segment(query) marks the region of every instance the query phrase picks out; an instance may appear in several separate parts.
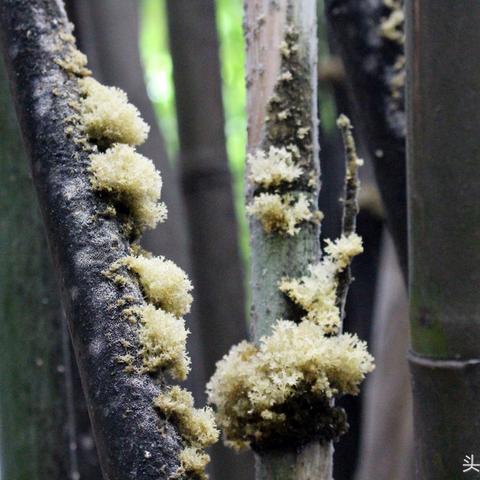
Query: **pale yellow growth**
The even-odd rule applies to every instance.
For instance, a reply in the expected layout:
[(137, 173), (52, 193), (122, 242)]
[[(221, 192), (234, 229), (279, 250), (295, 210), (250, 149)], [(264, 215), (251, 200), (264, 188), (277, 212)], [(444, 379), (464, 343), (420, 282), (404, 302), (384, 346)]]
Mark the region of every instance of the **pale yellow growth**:
[(402, 3), (398, 0), (384, 0), (384, 4), (391, 10), (390, 15), (382, 20), (380, 27), (380, 32), (383, 37), (399, 44), (403, 44), (404, 40), (404, 24), (405, 18)]
[(278, 232), (287, 234), (292, 236), (299, 232), (299, 226), (302, 222), (309, 221), (318, 221), (319, 216), (310, 210), (311, 205), (306, 195), (301, 192), (297, 197), (289, 193), (282, 195), (274, 193), (262, 193), (256, 196), (251, 204), (247, 206), (247, 213), (256, 217), (260, 221), (266, 233)]
[(350, 264), (354, 256), (360, 255), (363, 251), (363, 244), (362, 239), (357, 233), (353, 233), (347, 236), (343, 235), (334, 241), (327, 239), (326, 242), (325, 252), (332, 258), (335, 263), (338, 270), (343, 270)]
[(213, 444), (218, 440), (219, 432), (215, 424), (213, 412), (209, 406), (202, 409), (195, 409), (192, 394), (188, 391), (178, 386), (172, 386), (164, 393), (162, 393), (156, 397), (154, 404), (168, 418), (175, 422), (183, 439), (191, 446), (198, 448), (205, 448)]
[(69, 45), (68, 52), (64, 58), (56, 59), (56, 63), (66, 71), (75, 75), (83, 77), (91, 74), (91, 71), (86, 67), (87, 63), (87, 58), (85, 55), (72, 45)]
[(176, 475), (176, 476), (181, 478), (184, 475), (202, 480), (208, 479), (208, 475), (205, 473), (205, 469), (210, 460), (210, 456), (206, 453), (194, 447), (186, 447), (179, 453), (180, 467)]
[(87, 134), (92, 140), (108, 146), (114, 143), (123, 143), (131, 145), (139, 145), (145, 141), (149, 131), (149, 127), (142, 119), (136, 107), (129, 103), (126, 93), (117, 88), (102, 85), (94, 79), (88, 77), (79, 80), (80, 88), (84, 97), (81, 103), (81, 119)]
[(373, 359), (366, 349), (366, 344), (358, 339), (355, 335), (345, 334), (325, 338), (322, 326), (307, 322), (296, 324), (290, 321), (278, 321), (271, 336), (262, 338), (258, 347), (245, 341), (234, 347), (217, 365), (216, 372), (207, 386), (209, 402), (216, 406), (218, 423), (223, 429), (229, 443), (238, 448), (245, 448), (252, 437), (261, 442), (261, 432), (255, 430), (259, 420), (277, 425), (288, 420), (284, 413), (278, 413), (282, 406), (297, 397), (304, 395), (327, 399), (345, 394), (357, 394), (361, 383), (367, 373), (373, 370)]
[(343, 235), (335, 241), (327, 240), (325, 250), (327, 254), (322, 261), (315, 265), (309, 267), (309, 274), (296, 279), (284, 278), (279, 284), (279, 289), (306, 312), (302, 319), (310, 321), (323, 327), (324, 331), (329, 334), (337, 332), (340, 324), (340, 310), (336, 304), (337, 274), (348, 266), (351, 262), (353, 257), (363, 252), (362, 239), (355, 232), (348, 236)]
[(183, 316), (190, 311), (191, 305), (193, 299), (190, 293), (193, 287), (186, 273), (173, 262), (162, 257), (146, 257), (141, 255), (139, 256), (129, 256), (121, 260), (121, 263), (137, 275), (147, 300), (163, 310), (179, 317)]
[(186, 352), (186, 340), (189, 332), (185, 327), (184, 320), (157, 308), (152, 305), (147, 305), (138, 309), (141, 320), (141, 325), (139, 329), (138, 335), (141, 347), (140, 351), (143, 361), (144, 370), (148, 372), (156, 372), (160, 370), (167, 371), (175, 378), (179, 380), (185, 380), (190, 369), (190, 360)]
[(294, 302), (302, 308), (306, 313), (302, 320), (307, 320), (322, 327), (325, 333), (337, 333), (340, 323), (340, 311), (336, 304), (336, 294), (337, 284), (336, 277), (337, 271), (335, 263), (329, 258), (325, 257), (320, 263), (310, 266), (308, 274), (301, 277), (292, 279), (287, 278), (283, 278), (279, 284), (279, 289), (283, 292)]
[(277, 187), (284, 183), (290, 183), (299, 178), (302, 174), (302, 170), (299, 166), (295, 165), (292, 152), (284, 147), (278, 148), (271, 146), (267, 153), (262, 150), (258, 150), (252, 155), (248, 155), (248, 163), (250, 168), (250, 172), (249, 176), (250, 180), (259, 186), (266, 188)]
[(166, 207), (160, 200), (162, 182), (160, 174), (155, 168), (152, 161), (138, 153), (130, 146), (121, 144), (115, 144), (104, 153), (90, 155), (93, 189), (107, 193), (119, 203), (126, 206), (131, 213), (135, 222), (140, 229), (153, 228), (166, 218)]

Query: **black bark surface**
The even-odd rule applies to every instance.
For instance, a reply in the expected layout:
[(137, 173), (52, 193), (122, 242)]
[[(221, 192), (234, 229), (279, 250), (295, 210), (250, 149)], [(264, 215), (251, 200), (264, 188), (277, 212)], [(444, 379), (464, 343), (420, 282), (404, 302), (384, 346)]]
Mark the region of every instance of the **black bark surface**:
[(127, 374), (116, 358), (125, 353), (121, 340), (137, 345), (136, 328), (123, 318), (121, 309), (116, 303), (127, 292), (138, 305), (143, 303), (141, 292), (133, 280), (122, 290), (102, 274), (115, 260), (127, 254), (128, 245), (122, 235), (118, 221), (97, 216), (106, 207), (92, 191), (87, 170), (89, 162), (88, 154), (64, 133), (66, 117), (76, 114), (70, 102), (78, 98), (77, 79), (63, 70), (56, 62), (68, 52), (68, 40), (61, 40), (70, 30), (62, 2), (51, 0), (4, 0), (0, 5), (0, 17), (3, 52), (13, 90), (23, 135), (31, 162), (31, 168), (54, 262), (54, 269), (62, 289), (62, 298), (66, 311), (79, 368), (93, 426), (103, 473), (107, 480), (140, 480), (166, 478), (175, 472), (178, 466), (177, 454), (181, 446), (180, 437), (172, 425), (160, 418), (151, 403), (161, 388), (148, 376)]

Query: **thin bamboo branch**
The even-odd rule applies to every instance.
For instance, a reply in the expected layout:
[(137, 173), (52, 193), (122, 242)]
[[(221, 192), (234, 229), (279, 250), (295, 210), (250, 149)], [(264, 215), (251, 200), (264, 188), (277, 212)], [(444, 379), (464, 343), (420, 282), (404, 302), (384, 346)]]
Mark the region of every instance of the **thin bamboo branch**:
[(385, 209), (388, 227), (392, 234), (405, 279), (407, 278), (407, 239), (405, 130), (404, 89), (404, 66), (405, 60), (403, 48), (402, 22), (398, 23), (398, 30), (387, 31), (381, 24), (393, 13), (392, 8), (398, 9), (395, 19), (401, 20), (401, 0), (386, 1), (382, 0), (327, 0), (325, 3), (327, 16), (335, 38), (346, 70), (346, 79), (355, 100), (355, 114), (361, 133), (365, 135), (366, 145), (375, 168), (375, 173)]
[[(353, 128), (349, 120), (345, 115), (341, 115), (338, 119), (337, 124), (341, 132), (345, 151), (346, 172), (345, 179), (345, 187), (343, 203), (342, 230), (342, 235), (347, 237), (356, 232), (356, 221), (359, 210), (358, 199), (359, 188), (360, 184), (358, 174), (358, 168), (361, 162), (357, 155), (356, 148), (352, 132)], [(343, 321), (345, 314), (345, 306), (349, 288), (352, 280), (351, 269), (350, 263), (344, 269), (338, 272), (337, 277), (337, 290), (336, 294), (337, 300), (337, 304), (340, 310), (340, 317)]]

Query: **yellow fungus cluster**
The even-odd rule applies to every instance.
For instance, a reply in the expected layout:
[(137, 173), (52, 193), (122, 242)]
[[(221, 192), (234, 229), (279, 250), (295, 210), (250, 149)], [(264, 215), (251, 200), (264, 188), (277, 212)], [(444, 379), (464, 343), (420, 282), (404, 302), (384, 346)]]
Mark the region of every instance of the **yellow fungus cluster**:
[(297, 197), (293, 194), (289, 193), (283, 195), (276, 193), (261, 193), (259, 196), (255, 196), (251, 204), (247, 206), (247, 213), (256, 217), (260, 222), (266, 233), (279, 232), (293, 236), (300, 230), (299, 225), (305, 221), (315, 221), (319, 219), (318, 215), (310, 210), (311, 204), (305, 193), (300, 193)]
[[(331, 407), (330, 400), (335, 396), (358, 393), (358, 387), (367, 373), (373, 369), (373, 359), (367, 351), (365, 342), (360, 341), (355, 335), (345, 334), (337, 335), (341, 321), (337, 298), (338, 274), (348, 267), (353, 257), (363, 251), (361, 238), (354, 233), (327, 242), (324, 259), (318, 264), (311, 266), (307, 275), (294, 279), (283, 278), (278, 288), (305, 311), (300, 323), (284, 320), (277, 321), (270, 336), (262, 337), (258, 346), (245, 341), (234, 347), (217, 365), (216, 372), (207, 386), (210, 403), (216, 406), (218, 424), (224, 429), (226, 441), (236, 449), (252, 446), (259, 448), (291, 442), (305, 441), (309, 436), (331, 440), (342, 433), (345, 422), (339, 411)], [(312, 409), (317, 413), (312, 418)]]
[(90, 170), (92, 174), (92, 185), (94, 189), (108, 194), (115, 204), (120, 204), (127, 207), (135, 220), (136, 225), (141, 229), (148, 228), (153, 228), (159, 223), (166, 219), (167, 210), (164, 204), (159, 201), (161, 192), (162, 180), (152, 161), (135, 151), (131, 146), (123, 144), (115, 144), (104, 153), (97, 153), (90, 156), (91, 161)]
[(355, 233), (348, 236), (343, 235), (335, 241), (327, 240), (325, 250), (327, 254), (319, 264), (310, 266), (308, 275), (293, 279), (283, 278), (279, 285), (279, 289), (287, 295), (290, 299), (304, 310), (305, 314), (302, 318), (321, 326), (326, 334), (337, 333), (340, 325), (340, 312), (336, 303), (337, 275), (349, 265), (353, 257), (363, 252), (362, 239)]
[(142, 119), (136, 107), (129, 103), (126, 93), (117, 88), (104, 86), (91, 77), (87, 77), (79, 80), (81, 91), (84, 96), (81, 109), (82, 121), (88, 137), (96, 143), (104, 144), (123, 143), (131, 145), (141, 145), (146, 139), (150, 128)]
[(388, 16), (382, 19), (380, 27), (380, 32), (383, 37), (393, 42), (403, 45), (404, 41), (404, 25), (405, 17), (401, 0), (384, 0), (384, 4), (390, 11)]
[(128, 218), (125, 224), (133, 234), (137, 235), (147, 228), (153, 228), (160, 222), (165, 220), (167, 211), (165, 205), (160, 202), (162, 182), (160, 174), (155, 168), (152, 161), (135, 151), (134, 146), (141, 144), (146, 140), (149, 130), (148, 125), (144, 122), (136, 108), (128, 102), (126, 94), (118, 88), (104, 86), (89, 76), (78, 80), (81, 96), (79, 109), (81, 125), (90, 143), (94, 145), (93, 152), (90, 156), (92, 177), (91, 182), (94, 189), (107, 195), (115, 206), (121, 206), (122, 211), (127, 211)]
[(186, 352), (186, 340), (189, 332), (185, 327), (184, 320), (151, 305), (147, 305), (144, 307), (139, 307), (138, 312), (141, 319), (141, 324), (138, 335), (141, 348), (140, 353), (142, 357), (144, 370), (148, 372), (154, 373), (160, 370), (169, 372), (175, 378), (179, 380), (185, 380), (190, 370), (190, 360)]
[(363, 245), (362, 238), (354, 232), (348, 236), (344, 235), (334, 241), (327, 239), (326, 242), (326, 246), (324, 250), (337, 266), (337, 270), (344, 270), (351, 262), (352, 258), (362, 253), (363, 251)]
[[(162, 180), (152, 161), (136, 152), (134, 146), (145, 142), (149, 129), (133, 105), (129, 104), (126, 94), (117, 88), (103, 86), (92, 78), (78, 78), (81, 101), (75, 108), (79, 113), (79, 131), (85, 136), (78, 141), (90, 154), (91, 185), (94, 190), (101, 193), (109, 202), (106, 211), (122, 220), (127, 216), (124, 232), (130, 237), (131, 232), (138, 236), (145, 228), (153, 228), (166, 218), (166, 207), (160, 200)], [(122, 309), (123, 317), (138, 327), (138, 345), (133, 345), (125, 340), (119, 342), (125, 349), (125, 354), (118, 356), (118, 362), (126, 365), (125, 371), (135, 374), (145, 374), (156, 375), (164, 372), (178, 380), (185, 380), (190, 368), (190, 359), (186, 350), (186, 342), (188, 334), (183, 316), (190, 311), (192, 286), (185, 272), (172, 262), (162, 257), (154, 257), (133, 243), (130, 255), (114, 262), (104, 274), (120, 288), (124, 288), (133, 281), (128, 272), (136, 276), (147, 304), (135, 305), (132, 295), (125, 295), (114, 305)], [(205, 468), (210, 458), (202, 449), (217, 441), (218, 434), (210, 408), (194, 409), (192, 395), (181, 387), (169, 387), (152, 401), (161, 414), (176, 424), (184, 446), (179, 455), (179, 467), (177, 477), (186, 475), (206, 479)], [(83, 65), (81, 57), (74, 57), (79, 67)]]
[(215, 425), (213, 411), (208, 407), (201, 409), (195, 409), (193, 406), (193, 398), (190, 392), (178, 386), (173, 386), (156, 398), (154, 402), (155, 406), (169, 419), (173, 421), (177, 426), (186, 446), (180, 454), (181, 467), (177, 475), (194, 475), (201, 479), (207, 478), (204, 471), (206, 465), (209, 461), (209, 455), (201, 450), (213, 444), (218, 440), (219, 432)]
[(147, 299), (155, 305), (165, 311), (178, 317), (180, 317), (190, 312), (191, 304), (193, 299), (190, 293), (193, 287), (186, 273), (173, 262), (162, 257), (148, 257), (140, 255), (138, 256), (130, 256), (122, 259), (122, 263), (139, 277), (140, 283)]
[(278, 148), (271, 146), (268, 151), (258, 150), (253, 155), (249, 154), (247, 159), (250, 170), (249, 178), (254, 183), (264, 188), (278, 187), (283, 183), (290, 183), (298, 179), (302, 174), (302, 168), (295, 164), (292, 151), (285, 148)]
[[(288, 430), (290, 418), (289, 404), (305, 396), (310, 397), (311, 401), (329, 399), (334, 396), (357, 393), (359, 384), (373, 367), (373, 360), (366, 350), (366, 344), (353, 335), (325, 336), (321, 326), (308, 322), (296, 323), (289, 321), (278, 321), (274, 327), (272, 335), (261, 339), (258, 347), (245, 341), (234, 347), (217, 365), (217, 370), (207, 386), (210, 402), (217, 407), (217, 421), (224, 431), (227, 441), (238, 450), (252, 443), (260, 445), (275, 432), (280, 435)], [(309, 411), (297, 411), (295, 415), (304, 416), (303, 421), (307, 423), (312, 421)]]

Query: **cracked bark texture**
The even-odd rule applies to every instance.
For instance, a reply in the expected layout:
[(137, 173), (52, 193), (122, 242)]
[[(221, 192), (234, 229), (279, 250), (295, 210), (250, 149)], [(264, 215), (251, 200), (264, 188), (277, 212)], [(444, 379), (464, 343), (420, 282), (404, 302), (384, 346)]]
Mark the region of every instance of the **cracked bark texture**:
[(480, 298), (478, 294), (480, 275), (480, 210), (478, 202), (480, 187), (478, 161), (480, 138), (476, 133), (480, 120), (480, 78), (477, 64), (480, 42), (480, 33), (477, 20), (480, 14), (480, 4), (463, 0), (452, 3), (409, 0), (406, 5), (407, 25), (407, 49), (408, 175), (410, 231), (410, 314), (412, 351), (410, 357), (413, 383), (415, 447), (418, 480), (474, 478), (475, 472), (462, 473), (462, 461), (466, 455), (475, 454), (480, 450), (480, 342)]
[[(95, 216), (106, 207), (92, 191), (87, 170), (89, 163), (88, 154), (64, 134), (65, 118), (75, 113), (69, 104), (72, 99), (78, 99), (77, 80), (65, 72), (55, 61), (67, 54), (68, 46), (61, 34), (70, 31), (62, 2), (53, 0), (5, 0), (0, 5), (0, 18), (2, 47), (24, 139), (31, 164), (32, 175), (37, 192), (56, 274), (62, 290), (62, 296), (92, 422), (104, 478), (111, 480), (129, 480), (166, 479), (178, 469), (177, 455), (181, 447), (180, 437), (174, 427), (154, 410), (152, 401), (161, 389), (149, 376), (127, 374), (116, 358), (124, 352), (119, 340), (123, 339), (137, 345), (136, 329), (122, 318), (121, 310), (115, 303), (126, 293), (132, 296), (139, 305), (144, 302), (139, 288), (133, 281), (122, 291), (101, 274), (112, 262), (127, 254), (127, 243), (121, 234), (118, 221)], [(52, 94), (55, 89), (69, 94), (70, 98)]]
[[(271, 99), (278, 83), (282, 65), (280, 46), (290, 26), (298, 33), (297, 45), (303, 68), (302, 72), (293, 72), (293, 81), (304, 82), (307, 87), (302, 96), (293, 100), (303, 113), (311, 134), (311, 151), (302, 159), (303, 165), (317, 182), (313, 190), (307, 193), (313, 204), (317, 206), (319, 186), (319, 161), (317, 103), (317, 72), (316, 3), (308, 0), (293, 1), (245, 0), (245, 34), (247, 49), (247, 103), (248, 125), (248, 152), (253, 153), (258, 149), (268, 149), (270, 145), (281, 146), (280, 138), (275, 139), (275, 127), (266, 119)], [(278, 288), (278, 282), (284, 276), (296, 277), (305, 273), (307, 266), (318, 261), (320, 257), (319, 225), (305, 223), (294, 237), (287, 237), (274, 233), (266, 234), (258, 220), (252, 218), (250, 222), (250, 235), (252, 250), (252, 320), (253, 338), (257, 343), (263, 335), (269, 335), (276, 319), (290, 317), (289, 304)], [(302, 449), (272, 450), (256, 454), (256, 480), (332, 479), (332, 443), (323, 444), (313, 441)], [(248, 185), (247, 198), (251, 200), (255, 192), (255, 185)]]
[(403, 87), (398, 88), (398, 97), (393, 98), (392, 89), (396, 79), (395, 64), (404, 53), (401, 45), (385, 38), (381, 35), (380, 26), (383, 18), (388, 16), (389, 10), (382, 0), (326, 0), (325, 4), (327, 17), (346, 70), (346, 79), (354, 100), (355, 117), (359, 122), (358, 126), (365, 138), (365, 142), (374, 165), (376, 178), (385, 209), (388, 227), (392, 234), (405, 280), (407, 276), (407, 227), (406, 194), (405, 114), (403, 103)]
[[(233, 201), (232, 181), (228, 164), (224, 130), (225, 126), (218, 40), (215, 17), (215, 2), (211, 0), (169, 0), (167, 4), (170, 47), (172, 57), (180, 148), (178, 163), (188, 222), (196, 302), (201, 323), (201, 342), (206, 345), (204, 362), (208, 377), (212, 376), (216, 364), (231, 347), (247, 337), (246, 311), (242, 268), (239, 256), (238, 233)], [(249, 453), (237, 454), (219, 443), (212, 448), (212, 470), (216, 479), (245, 480), (253, 476), (253, 461)]]

